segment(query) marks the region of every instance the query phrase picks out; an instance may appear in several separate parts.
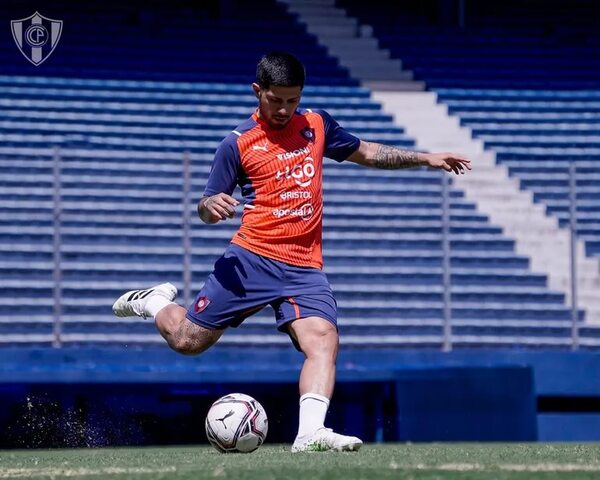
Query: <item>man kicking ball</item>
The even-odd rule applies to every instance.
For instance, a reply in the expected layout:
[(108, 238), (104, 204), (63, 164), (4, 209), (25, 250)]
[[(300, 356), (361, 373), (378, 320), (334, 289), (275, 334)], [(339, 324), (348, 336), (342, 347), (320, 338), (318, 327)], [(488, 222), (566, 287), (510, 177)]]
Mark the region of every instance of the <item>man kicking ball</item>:
[(325, 156), (341, 162), (345, 160), (371, 168), (396, 169), (425, 166), (459, 174), (471, 168), (469, 160), (453, 154), (425, 154), (362, 141), (345, 130), (325, 111), (302, 110), (298, 108), (305, 81), (305, 68), (297, 58), (287, 52), (272, 52), (262, 57), (257, 67), (256, 82), (251, 85), (259, 105), (251, 117), (230, 133), (217, 149), (204, 193), (198, 205), (198, 213), (204, 223), (213, 224), (234, 217), (239, 202), (231, 196), (236, 186), (240, 186), (244, 201), (241, 225), (193, 303), (187, 310), (174, 303), (177, 291), (169, 282), (144, 290), (128, 291), (112, 305), (115, 316), (153, 317), (160, 333), (174, 351), (189, 355), (199, 354), (214, 344), (228, 327), (237, 327), (248, 317), (270, 304), (274, 310), (278, 330), (288, 333), (294, 345), (306, 356), (299, 379), (300, 401), (299, 429), (291, 452), (338, 450), (357, 451), (363, 443), (359, 438), (337, 434), (323, 425), (334, 387), (338, 346), (337, 312), (332, 290), (322, 268), (322, 163)]

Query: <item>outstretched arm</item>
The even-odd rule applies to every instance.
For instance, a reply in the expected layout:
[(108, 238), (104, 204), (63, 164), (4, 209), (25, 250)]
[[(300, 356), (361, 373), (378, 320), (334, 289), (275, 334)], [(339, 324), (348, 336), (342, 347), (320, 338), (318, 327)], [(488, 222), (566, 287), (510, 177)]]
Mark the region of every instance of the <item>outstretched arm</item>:
[(459, 174), (471, 169), (471, 163), (468, 159), (452, 153), (424, 153), (405, 150), (377, 143), (361, 141), (359, 148), (349, 156), (347, 160), (368, 167), (383, 169), (403, 169), (421, 166), (425, 166), (436, 169), (441, 169)]

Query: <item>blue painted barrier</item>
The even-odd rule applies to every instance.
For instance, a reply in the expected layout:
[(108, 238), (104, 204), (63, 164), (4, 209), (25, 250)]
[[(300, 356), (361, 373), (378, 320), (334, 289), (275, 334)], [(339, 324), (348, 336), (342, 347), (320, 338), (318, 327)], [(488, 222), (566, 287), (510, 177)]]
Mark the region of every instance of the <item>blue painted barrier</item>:
[[(600, 440), (597, 418), (600, 413), (600, 354), (592, 352), (501, 350), (465, 350), (446, 353), (431, 350), (411, 351), (388, 349), (342, 349), (338, 361), (338, 382), (328, 418), (331, 426), (363, 437), (368, 441), (470, 441)], [(123, 347), (87, 348), (7, 348), (0, 351), (0, 431), (13, 433), (0, 439), (0, 449), (24, 445), (17, 438), (34, 438), (27, 429), (13, 423), (28, 413), (26, 406), (33, 397), (43, 407), (38, 417), (59, 419), (72, 417), (77, 410), (85, 430), (101, 431), (93, 445), (161, 443), (196, 443), (205, 441), (201, 422), (211, 402), (220, 395), (233, 391), (241, 391), (257, 396), (268, 410), (273, 426), (270, 441), (291, 442), (297, 423), (297, 379), (304, 357), (290, 348), (256, 348), (216, 347), (198, 357), (181, 356), (162, 346), (150, 348)], [(66, 435), (62, 425), (56, 425), (38, 446), (86, 446), (85, 440)], [(568, 399), (569, 408), (553, 411), (562, 399)]]

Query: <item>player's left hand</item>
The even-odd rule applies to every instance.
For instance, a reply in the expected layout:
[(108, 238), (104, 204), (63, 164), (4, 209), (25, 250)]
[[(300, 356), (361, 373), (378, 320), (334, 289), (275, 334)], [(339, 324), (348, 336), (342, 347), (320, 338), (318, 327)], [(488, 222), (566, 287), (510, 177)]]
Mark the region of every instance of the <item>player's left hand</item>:
[(453, 172), (457, 174), (464, 174), (467, 170), (471, 170), (471, 161), (463, 157), (453, 153), (430, 153), (426, 155), (427, 165), (432, 168), (437, 169), (442, 169), (449, 172)]

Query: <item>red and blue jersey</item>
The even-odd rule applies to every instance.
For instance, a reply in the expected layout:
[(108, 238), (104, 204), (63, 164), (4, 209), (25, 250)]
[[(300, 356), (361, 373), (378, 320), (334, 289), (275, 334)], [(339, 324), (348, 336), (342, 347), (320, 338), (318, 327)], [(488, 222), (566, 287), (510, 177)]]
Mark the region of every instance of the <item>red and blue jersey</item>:
[(210, 196), (219, 193), (231, 194), (238, 184), (244, 198), (244, 208), (240, 228), (232, 238), (232, 242), (257, 254), (297, 266), (322, 268), (322, 165), (324, 156), (341, 162), (359, 148), (360, 140), (345, 130), (325, 111), (298, 110), (284, 129), (273, 129), (255, 114), (226, 137), (217, 150), (204, 194)]

